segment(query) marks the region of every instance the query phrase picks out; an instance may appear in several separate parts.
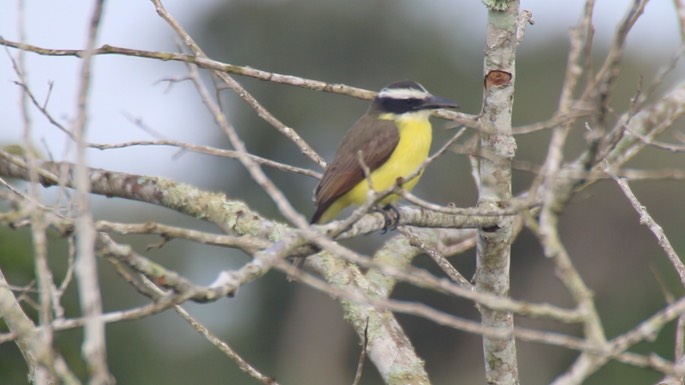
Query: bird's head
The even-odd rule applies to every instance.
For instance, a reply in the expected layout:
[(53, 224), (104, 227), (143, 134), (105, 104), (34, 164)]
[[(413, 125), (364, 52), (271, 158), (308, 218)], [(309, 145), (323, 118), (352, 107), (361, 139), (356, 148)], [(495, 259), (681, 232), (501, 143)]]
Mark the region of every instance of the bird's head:
[(372, 107), (377, 110), (382, 114), (400, 115), (410, 113), (415, 113), (423, 111), (427, 114), (432, 110), (444, 108), (458, 108), (458, 104), (448, 99), (430, 94), (423, 86), (418, 83), (413, 81), (406, 80), (392, 83), (383, 88), (377, 95), (374, 100)]

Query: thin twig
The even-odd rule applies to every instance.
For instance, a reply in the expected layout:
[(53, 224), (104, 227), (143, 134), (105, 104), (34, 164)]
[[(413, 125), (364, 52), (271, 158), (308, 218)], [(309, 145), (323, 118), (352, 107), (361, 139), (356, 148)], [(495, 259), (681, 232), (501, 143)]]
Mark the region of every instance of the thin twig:
[[(266, 376), (260, 372), (246, 360), (242, 357), (224, 341), (214, 334), (204, 325), (195, 318), (185, 309), (179, 305), (174, 305), (173, 310), (178, 314), (197, 332), (209, 341), (209, 342), (237, 364), (240, 370), (247, 374), (258, 381), (266, 385), (278, 385), (278, 383), (274, 378)], [(156, 297), (164, 296), (164, 292), (150, 280), (145, 279), (144, 283), (151, 291), (155, 293)]]
[[(678, 274), (682, 285), (685, 287), (685, 265), (674, 249), (662, 228), (651, 216), (647, 211), (647, 209), (642, 205), (634, 194), (626, 181), (620, 178), (613, 176), (614, 181), (618, 184), (624, 194), (640, 217), (639, 223), (647, 226), (657, 239), (659, 245), (665, 253), (672, 265), (674, 269)], [(611, 174), (609, 170), (606, 171)]]
[[(238, 159), (248, 171), (253, 180), (270, 196), (282, 214), (300, 229), (307, 228), (309, 224), (302, 214), (296, 211), (285, 196), (262, 171), (258, 164), (247, 156), (248, 152), (243, 142), (238, 135), (233, 126), (229, 123), (218, 104), (214, 102), (200, 78), (196, 66), (188, 65), (190, 76), (203, 102), (214, 118), (216, 123), (224, 132), (238, 153)], [(265, 109), (237, 82), (225, 73), (215, 71), (214, 74), (218, 77), (230, 88), (251, 105), (268, 121), (299, 146), (302, 152), (320, 165), (324, 164), (323, 160), (291, 129), (279, 122)], [(158, 13), (169, 25), (192, 51), (196, 55), (202, 57), (204, 53), (172, 15), (167, 12), (160, 0), (152, 0)]]
[(235, 236), (215, 234), (167, 225), (154, 222), (148, 222), (141, 224), (125, 224), (101, 220), (94, 223), (98, 231), (113, 231), (122, 234), (156, 234), (167, 240), (176, 238), (190, 240), (203, 244), (230, 247), (236, 247), (249, 253), (253, 253), (272, 244), (264, 239), (244, 235), (239, 237)]
[[(48, 264), (48, 241), (46, 233), (47, 223), (40, 209), (42, 206), (38, 183), (38, 159), (33, 149), (32, 138), (32, 123), (29, 108), (29, 101), (31, 97), (25, 88), (20, 93), (20, 111), (23, 127), (23, 143), (26, 148), (25, 155), (28, 168), (30, 184), (29, 191), (30, 198), (23, 201), (30, 216), (31, 235), (34, 251), (35, 270), (38, 286), (38, 311), (40, 325), (44, 327), (34, 340), (29, 351), (22, 352), (29, 367), (29, 376), (34, 378), (35, 382), (40, 385), (54, 383), (57, 379), (58, 375), (55, 369), (55, 355), (52, 347), (53, 341), (53, 332), (50, 327), (53, 317), (54, 281), (52, 273)], [(10, 56), (18, 81), (24, 84), (29, 83), (24, 53), (19, 53), (16, 60)], [(20, 1), (18, 30), (21, 42), (26, 39), (24, 2)], [(17, 190), (11, 190), (17, 195)]]
[[(142, 140), (125, 142), (108, 144), (96, 143), (89, 143), (87, 147), (103, 150), (117, 149), (140, 146), (166, 146), (177, 147), (186, 150), (204, 154), (232, 158), (238, 158), (238, 151), (222, 149), (214, 147), (194, 144), (173, 140), (161, 139), (152, 141)], [(288, 172), (300, 174), (320, 179), (321, 174), (314, 171), (278, 162), (251, 154), (247, 155), (258, 164)]]
[(74, 202), (76, 209), (75, 229), (76, 233), (77, 257), (75, 263), (75, 274), (78, 285), (80, 305), (87, 322), (84, 326), (84, 336), (81, 353), (86, 363), (90, 377), (89, 383), (95, 385), (103, 385), (115, 383), (107, 368), (105, 328), (105, 324), (101, 321), (102, 307), (95, 251), (95, 233), (90, 202), (91, 185), (88, 176), (86, 148), (86, 132), (88, 121), (88, 108), (92, 77), (92, 68), (93, 56), (91, 50), (95, 48), (103, 12), (104, 0), (95, 0), (87, 33), (86, 49), (81, 66), (74, 124), (72, 129), (73, 137), (77, 145), (77, 158), (74, 175), (76, 191), (74, 198)]
[[(316, 91), (320, 91), (349, 96), (361, 99), (370, 100), (375, 97), (376, 92), (342, 84), (330, 83), (289, 75), (280, 74), (257, 69), (247, 66), (238, 66), (213, 60), (207, 57), (170, 52), (161, 52), (140, 50), (114, 46), (106, 44), (92, 51), (92, 55), (104, 55), (111, 54), (138, 57), (166, 61), (177, 61), (196, 65), (200, 68), (259, 79), (265, 81), (299, 87)], [(70, 56), (81, 57), (85, 56), (85, 51), (77, 49), (58, 49), (46, 48), (5, 39), (0, 36), (0, 45), (38, 54), (50, 56)], [(435, 115), (444, 119), (456, 121), (470, 128), (480, 128), (477, 116), (452, 111), (442, 110)]]
[(48, 328), (54, 332), (54, 321), (47, 325), (37, 328), (33, 322), (25, 313), (18, 301), (9, 288), (10, 286), (0, 269), (0, 312), (3, 316), (3, 321), (11, 332), (3, 336), (0, 335), (0, 342), (16, 340), (21, 353), (25, 358), (28, 364), (32, 365), (35, 370), (31, 371), (29, 379), (36, 383), (41, 385), (55, 383), (51, 379), (56, 380), (47, 369), (47, 365), (52, 365), (54, 372), (60, 381), (66, 385), (81, 385), (79, 379), (71, 371), (60, 354), (52, 349), (50, 345), (44, 346), (41, 329)]
[(366, 351), (368, 344), (368, 318), (364, 330), (364, 334), (362, 342), (362, 348), (360, 352), (359, 358), (355, 375), (352, 385), (359, 385), (362, 377), (364, 365), (366, 358)]
[(401, 226), (397, 228), (403, 235), (409, 239), (411, 245), (420, 249), (426, 253), (442, 270), (452, 281), (468, 289), (473, 289), (473, 285), (442, 255), (434, 248), (430, 246), (419, 237), (410, 227)]
[(676, 15), (678, 19), (678, 24), (680, 33), (681, 43), (685, 44), (685, 2), (682, 0), (673, 0), (674, 6), (676, 11)]

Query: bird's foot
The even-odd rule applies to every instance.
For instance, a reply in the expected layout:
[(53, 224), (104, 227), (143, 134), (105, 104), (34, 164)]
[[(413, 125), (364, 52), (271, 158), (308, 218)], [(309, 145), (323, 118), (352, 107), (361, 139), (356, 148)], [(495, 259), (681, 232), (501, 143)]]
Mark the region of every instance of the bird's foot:
[(400, 215), (398, 208), (391, 204), (388, 204), (378, 211), (383, 215), (385, 220), (382, 234), (384, 234), (388, 231), (391, 231), (397, 229), (399, 223)]

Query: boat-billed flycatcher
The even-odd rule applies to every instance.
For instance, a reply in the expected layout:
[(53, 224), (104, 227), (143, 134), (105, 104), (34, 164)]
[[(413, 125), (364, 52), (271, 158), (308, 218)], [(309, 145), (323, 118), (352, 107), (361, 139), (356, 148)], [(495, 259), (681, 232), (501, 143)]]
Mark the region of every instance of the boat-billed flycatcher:
[[(409, 180), (404, 180), (415, 172), (428, 156), (432, 138), (432, 129), (429, 120), (431, 110), (443, 108), (458, 108), (457, 104), (450, 100), (432, 95), (421, 85), (412, 81), (399, 81), (388, 85), (378, 93), (367, 112), (348, 130), (336, 152), (333, 161), (329, 163), (315, 191), (315, 201), (317, 208), (310, 223), (324, 223), (332, 220), (349, 205), (361, 205), (367, 200), (370, 183), (375, 191), (383, 191), (396, 184), (400, 177), (403, 181), (403, 189), (410, 190), (417, 184), (420, 174)], [(399, 199), (399, 195), (389, 195), (378, 203), (386, 205)], [(371, 183), (366, 179), (362, 164), (368, 168)]]

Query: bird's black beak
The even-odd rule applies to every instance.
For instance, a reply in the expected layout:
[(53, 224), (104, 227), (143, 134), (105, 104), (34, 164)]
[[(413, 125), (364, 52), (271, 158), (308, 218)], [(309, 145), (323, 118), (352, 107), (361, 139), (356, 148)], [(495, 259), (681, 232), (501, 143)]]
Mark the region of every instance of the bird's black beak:
[(459, 108), (459, 105), (455, 102), (446, 98), (431, 95), (428, 99), (424, 100), (419, 109), (432, 109), (451, 108), (455, 108), (453, 109)]

